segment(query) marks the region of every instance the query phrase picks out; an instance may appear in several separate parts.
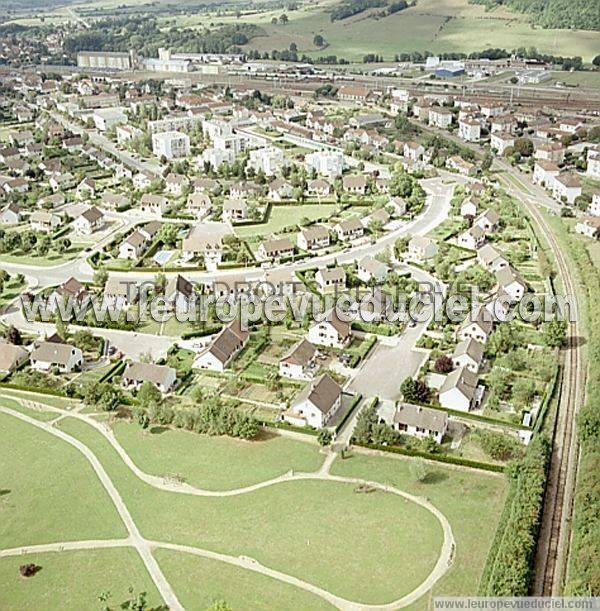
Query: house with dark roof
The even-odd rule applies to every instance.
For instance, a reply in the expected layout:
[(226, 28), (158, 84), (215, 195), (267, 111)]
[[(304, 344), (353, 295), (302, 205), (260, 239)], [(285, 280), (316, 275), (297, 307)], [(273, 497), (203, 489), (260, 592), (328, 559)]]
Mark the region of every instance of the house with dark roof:
[(101, 228), (104, 224), (104, 214), (99, 209), (93, 206), (84, 211), (83, 213), (74, 220), (73, 225), (76, 232), (83, 235), (90, 235)]
[(329, 374), (323, 374), (306, 385), (294, 399), (288, 411), (284, 413), (284, 419), (293, 424), (307, 425), (316, 428), (322, 428), (326, 426), (340, 408), (342, 403), (342, 389)]
[(249, 338), (249, 331), (242, 329), (240, 321), (234, 320), (220, 332), (209, 346), (199, 353), (194, 361), (193, 367), (199, 369), (209, 369), (215, 371), (224, 371), (246, 344)]
[(315, 322), (309, 329), (307, 333), (307, 338), (309, 342), (318, 345), (342, 349), (348, 344), (351, 338), (351, 325), (350, 321), (342, 320), (339, 315), (336, 308), (334, 308), (324, 315), (323, 320)]
[(315, 363), (315, 358), (317, 354), (317, 348), (307, 340), (303, 339), (292, 347), (279, 361), (279, 374), (283, 377), (300, 380), (304, 380), (312, 378), (316, 370)]

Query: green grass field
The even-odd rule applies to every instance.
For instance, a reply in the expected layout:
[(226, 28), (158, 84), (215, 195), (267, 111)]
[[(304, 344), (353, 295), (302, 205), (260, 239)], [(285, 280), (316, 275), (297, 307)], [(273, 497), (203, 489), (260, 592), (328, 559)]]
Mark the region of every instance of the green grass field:
[[(140, 482), (124, 465), (116, 453), (96, 431), (84, 423), (67, 419), (60, 423), (61, 428), (86, 443), (101, 461), (122, 495), (143, 535), (148, 538), (192, 545), (236, 556), (245, 555), (255, 558), (266, 566), (287, 572), (348, 598), (375, 603), (388, 601), (409, 592), (421, 582), (436, 563), (442, 541), (441, 526), (428, 511), (393, 495), (383, 493), (357, 494), (351, 484), (316, 481), (288, 482), (239, 496), (214, 498), (180, 496), (156, 490)], [(381, 562), (381, 550), (385, 550), (386, 562)]]
[(210, 437), (179, 430), (166, 430), (156, 435), (132, 423), (119, 422), (114, 425), (116, 437), (139, 468), (149, 473), (157, 475), (176, 475), (183, 478), (188, 483), (197, 487), (214, 490), (223, 490), (250, 485), (281, 475), (292, 469), (296, 471), (315, 471), (320, 467), (324, 459), (316, 445), (274, 435), (268, 437), (263, 441), (244, 441), (227, 437)]
[[(120, 604), (132, 597), (128, 588), (133, 588), (134, 595), (146, 591), (148, 603), (152, 606), (162, 604), (162, 600), (136, 551), (128, 548), (68, 551), (1, 558), (0, 563), (0, 581), (2, 588), (0, 595), (0, 608), (24, 611), (46, 609), (99, 610), (108, 605), (112, 608), (119, 608)], [(19, 566), (25, 563), (35, 563), (42, 568), (35, 576), (25, 579), (19, 575)], [(107, 592), (110, 596), (105, 604), (100, 601), (99, 597)]]
[(259, 574), (217, 561), (158, 548), (154, 554), (169, 581), (177, 592), (180, 601), (187, 610), (205, 610), (218, 601), (225, 601), (232, 609), (252, 609), (252, 611), (270, 611), (276, 607), (278, 611), (317, 611), (334, 608), (321, 598), (289, 585)]
[(270, 216), (268, 222), (264, 224), (260, 224), (236, 227), (234, 232), (242, 238), (247, 238), (258, 235), (265, 236), (280, 232), (282, 228), (297, 224), (303, 219), (315, 220), (321, 218), (331, 216), (337, 208), (337, 204), (307, 204), (303, 205), (278, 205), (272, 207)]
[(112, 503), (84, 456), (74, 448), (64, 442), (9, 415), (0, 414), (0, 438), (3, 442), (0, 457), (1, 488), (3, 492), (0, 498), (0, 548), (75, 540), (126, 537), (126, 531)]
[[(351, 60), (360, 60), (366, 53), (382, 53), (389, 62), (396, 53), (416, 51), (447, 52), (466, 52), (479, 51), (489, 47), (502, 47), (508, 49), (535, 46), (542, 52), (560, 55), (581, 55), (587, 62), (600, 52), (597, 32), (589, 31), (540, 29), (529, 24), (525, 16), (500, 8), (487, 12), (483, 6), (469, 4), (467, 0), (418, 0), (415, 6), (385, 18), (372, 18), (368, 15), (381, 9), (373, 9), (347, 19), (331, 23), (328, 13), (337, 0), (319, 0), (292, 11), (285, 11), (289, 19), (288, 25), (271, 24), (271, 18), (280, 16), (283, 10), (279, 9), (261, 12), (249, 11), (238, 17), (233, 10), (225, 14), (188, 12), (176, 18), (168, 17), (164, 23), (190, 27), (243, 22), (255, 23), (263, 28), (266, 35), (249, 41), (248, 48), (264, 51), (289, 48), (290, 43), (295, 43), (299, 51), (315, 57), (322, 55), (335, 55)], [(329, 45), (321, 50), (314, 46), (313, 37), (320, 33)]]
[[(433, 596), (459, 596), (467, 592), (475, 594), (504, 502), (506, 491), (506, 481), (500, 476), (456, 469), (432, 463), (426, 483), (417, 483), (410, 473), (410, 459), (370, 457), (356, 454), (343, 461), (335, 461), (331, 473), (338, 475), (367, 478), (394, 485), (413, 494), (427, 497), (438, 509), (442, 511), (450, 522), (456, 543), (456, 551), (453, 565), (449, 571), (433, 588)], [(425, 602), (421, 600), (408, 608), (419, 611), (424, 608)]]

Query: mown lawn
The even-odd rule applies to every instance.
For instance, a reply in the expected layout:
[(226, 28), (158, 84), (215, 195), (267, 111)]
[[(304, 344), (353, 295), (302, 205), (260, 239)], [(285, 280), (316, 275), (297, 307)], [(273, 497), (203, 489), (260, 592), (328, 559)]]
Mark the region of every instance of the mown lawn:
[[(411, 459), (375, 457), (354, 454), (349, 459), (336, 461), (332, 468), (332, 474), (366, 478), (394, 485), (413, 494), (427, 497), (447, 518), (450, 522), (456, 543), (454, 562), (447, 574), (434, 586), (432, 596), (454, 596), (475, 595), (503, 505), (507, 486), (503, 476), (444, 466), (440, 464), (430, 463), (428, 477), (425, 483), (418, 483), (410, 472)], [(420, 611), (428, 606), (422, 598), (409, 608)]]
[(176, 591), (180, 602), (187, 610), (205, 610), (218, 601), (225, 601), (232, 609), (252, 609), (252, 611), (271, 611), (275, 608), (279, 611), (315, 611), (335, 608), (317, 596), (290, 585), (260, 574), (217, 561), (164, 549), (157, 549), (154, 554), (168, 580)]
[(0, 548), (75, 540), (125, 537), (127, 533), (110, 499), (86, 459), (78, 450), (55, 437), (10, 415), (0, 414), (0, 438), (3, 442), (0, 457), (1, 488), (3, 493), (0, 497)]
[[(211, 437), (179, 430), (165, 430), (159, 433), (152, 433), (152, 429), (144, 431), (136, 424), (118, 421), (113, 427), (117, 438), (136, 464), (146, 472), (157, 475), (177, 475), (196, 487), (213, 490), (225, 490), (249, 485), (279, 476), (289, 471), (315, 471), (320, 467), (324, 459), (316, 445), (266, 433), (261, 441), (246, 441), (225, 437)], [(159, 426), (153, 430), (161, 430)]]
[[(83, 610), (104, 609), (107, 605), (114, 609), (120, 608), (120, 604), (143, 592), (147, 592), (147, 602), (153, 607), (163, 602), (136, 551), (130, 548), (67, 551), (0, 558), (0, 582), (2, 586), (0, 605), (3, 609), (12, 609), (22, 611), (38, 611), (42, 609)], [(35, 576), (25, 579), (20, 576), (18, 567), (25, 563), (34, 563), (42, 568)], [(102, 603), (98, 597), (106, 593), (110, 594), (107, 603)], [(133, 595), (129, 593), (129, 588), (133, 588)]]
[(305, 204), (303, 205), (274, 205), (271, 210), (271, 214), (267, 223), (236, 227), (234, 232), (241, 237), (246, 238), (258, 235), (263, 236), (268, 236), (271, 234), (280, 232), (283, 228), (298, 224), (303, 219), (314, 220), (331, 216), (337, 208), (337, 204)]
[(442, 542), (442, 529), (434, 516), (424, 509), (395, 495), (378, 492), (367, 494), (356, 493), (352, 484), (321, 481), (305, 481), (287, 482), (242, 495), (212, 498), (181, 495), (156, 490), (138, 480), (99, 433), (84, 423), (65, 418), (60, 424), (61, 428), (80, 439), (95, 452), (121, 493), (143, 535), (148, 538), (197, 546), (235, 556), (244, 555), (253, 557), (266, 566), (287, 572), (347, 598), (370, 603), (384, 603), (410, 592), (425, 579), (437, 561)]

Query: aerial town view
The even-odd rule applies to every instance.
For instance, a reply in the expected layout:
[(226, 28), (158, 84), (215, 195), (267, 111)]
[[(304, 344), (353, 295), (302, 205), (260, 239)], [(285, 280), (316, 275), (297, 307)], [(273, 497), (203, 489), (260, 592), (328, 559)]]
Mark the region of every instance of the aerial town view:
[(254, 611), (504, 609), (600, 609), (600, 1), (593, 0), (0, 0), (0, 611)]

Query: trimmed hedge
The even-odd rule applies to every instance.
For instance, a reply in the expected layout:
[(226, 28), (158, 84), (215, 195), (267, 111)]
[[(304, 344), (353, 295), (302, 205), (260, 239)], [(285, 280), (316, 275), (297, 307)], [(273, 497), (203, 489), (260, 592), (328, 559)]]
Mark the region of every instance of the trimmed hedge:
[(347, 422), (358, 405), (362, 399), (362, 395), (360, 393), (355, 396), (351, 405), (342, 419), (335, 428), (335, 434), (337, 435), (341, 430)]
[(479, 596), (528, 596), (534, 575), (533, 568), (545, 492), (548, 466), (551, 454), (551, 444), (545, 436), (539, 435), (534, 438), (523, 458), (513, 462), (508, 469), (510, 480), (509, 492), (484, 570), (479, 588)]
[(434, 454), (414, 449), (397, 446), (386, 446), (374, 444), (366, 444), (353, 442), (353, 445), (370, 449), (414, 457), (418, 457), (447, 464), (451, 464), (473, 468), (500, 473), (506, 471), (504, 466), (467, 459), (460, 457), (442, 454)]

